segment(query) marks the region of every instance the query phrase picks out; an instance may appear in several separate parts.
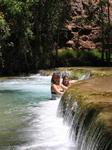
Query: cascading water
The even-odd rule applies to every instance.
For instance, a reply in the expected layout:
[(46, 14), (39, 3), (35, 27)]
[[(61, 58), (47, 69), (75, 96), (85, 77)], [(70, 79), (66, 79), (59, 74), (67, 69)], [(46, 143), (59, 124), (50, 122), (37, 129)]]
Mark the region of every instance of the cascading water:
[[(64, 120), (64, 122), (68, 122), (67, 123), (70, 127), (70, 136), (72, 140), (76, 143), (77, 149), (78, 150), (112, 150), (112, 135), (107, 132), (102, 124), (98, 124), (96, 120), (97, 116), (99, 113), (99, 111), (95, 109), (91, 108), (90, 109), (86, 107), (85, 108), (78, 105), (77, 101), (74, 96), (69, 92), (62, 97), (62, 100), (60, 101), (59, 110), (61, 116), (63, 116)], [(73, 93), (72, 89), (71, 90)]]
[(69, 130), (68, 126), (64, 125), (63, 123), (63, 119), (58, 117), (57, 116), (57, 109), (59, 102), (59, 100), (50, 100), (51, 95), (50, 94), (50, 81), (51, 77), (43, 77), (39, 75), (35, 75), (35, 76), (15, 78), (10, 78), (1, 80), (0, 83), (0, 150), (54, 150), (77, 150), (74, 143), (69, 140), (69, 134), (68, 130)]

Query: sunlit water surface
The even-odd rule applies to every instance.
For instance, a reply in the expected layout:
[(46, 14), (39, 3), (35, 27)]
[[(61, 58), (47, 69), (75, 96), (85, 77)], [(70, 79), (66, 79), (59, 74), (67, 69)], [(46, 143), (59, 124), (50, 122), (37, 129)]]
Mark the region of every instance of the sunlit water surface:
[(48, 77), (37, 75), (34, 76), (17, 78), (11, 78), (3, 80), (0, 80), (0, 150), (76, 150), (75, 146), (69, 139), (69, 129), (65, 124), (64, 126), (62, 118), (57, 117), (57, 110), (59, 102), (59, 100), (50, 100), (51, 95), (50, 94), (50, 81), (51, 77)]

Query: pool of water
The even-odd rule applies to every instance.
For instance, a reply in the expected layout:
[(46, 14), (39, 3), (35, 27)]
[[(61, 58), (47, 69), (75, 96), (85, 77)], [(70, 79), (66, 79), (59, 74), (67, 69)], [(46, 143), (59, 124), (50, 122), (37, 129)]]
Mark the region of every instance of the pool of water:
[(58, 117), (57, 116), (57, 110), (59, 102), (59, 100), (50, 100), (51, 97), (50, 92), (50, 83), (51, 77), (49, 76), (40, 76), (39, 74), (27, 77), (21, 77), (9, 78), (4, 80), (0, 80), (0, 150), (76, 150), (75, 145), (75, 144), (70, 141), (69, 138), (69, 127), (63, 124), (63, 119)]

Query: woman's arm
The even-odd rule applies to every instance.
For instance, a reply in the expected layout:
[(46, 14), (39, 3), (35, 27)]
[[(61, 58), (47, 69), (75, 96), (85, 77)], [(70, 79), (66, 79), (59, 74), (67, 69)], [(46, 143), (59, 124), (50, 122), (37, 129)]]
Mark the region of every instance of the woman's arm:
[(62, 94), (64, 93), (59, 90), (61, 90), (61, 86), (60, 89), (57, 85), (53, 84), (51, 87), (51, 90), (54, 92), (58, 94)]
[(68, 87), (63, 85), (62, 83), (61, 86), (63, 90), (67, 90), (68, 88)]

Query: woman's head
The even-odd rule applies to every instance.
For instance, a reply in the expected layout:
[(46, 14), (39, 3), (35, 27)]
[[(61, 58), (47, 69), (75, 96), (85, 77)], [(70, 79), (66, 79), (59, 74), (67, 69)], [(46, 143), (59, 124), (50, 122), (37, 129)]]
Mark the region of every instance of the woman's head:
[(59, 85), (60, 83), (60, 73), (53, 73), (51, 80), (51, 83)]
[(64, 76), (63, 77), (62, 83), (63, 85), (68, 87), (69, 85), (69, 77), (66, 75)]

